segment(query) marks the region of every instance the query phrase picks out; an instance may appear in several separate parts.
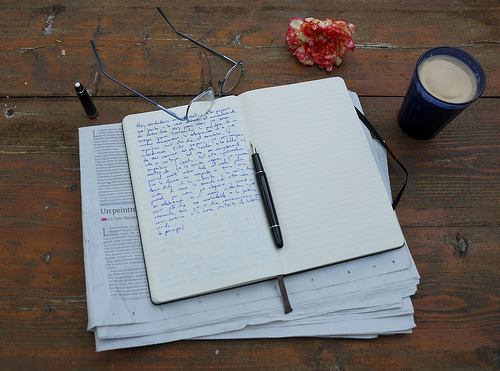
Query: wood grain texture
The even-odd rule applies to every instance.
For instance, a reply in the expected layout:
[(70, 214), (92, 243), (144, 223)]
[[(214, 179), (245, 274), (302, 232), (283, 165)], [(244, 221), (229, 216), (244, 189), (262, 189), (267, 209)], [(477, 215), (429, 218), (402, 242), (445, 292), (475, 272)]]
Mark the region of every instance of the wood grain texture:
[[(95, 39), (108, 72), (169, 107), (184, 104), (212, 81), (214, 85), (229, 67), (219, 58), (192, 45), (172, 32), (157, 13), (156, 3), (129, 1), (3, 1), (0, 10), (0, 369), (175, 369), (410, 370), (451, 369), (455, 370), (500, 369), (500, 341), (499, 146), (499, 113), (500, 97), (498, 1), (390, 1), (298, 1), (170, 1), (159, 4), (179, 29), (236, 59), (242, 59), (248, 68), (235, 92), (332, 76), (342, 76), (351, 90), (358, 92), (365, 113), (410, 172), (409, 185), (396, 212), (422, 279), (413, 300), (417, 327), (412, 334), (365, 340), (303, 338), (224, 341), (185, 341), (133, 349), (96, 353), (93, 335), (86, 331), (87, 319), (82, 245), (78, 126), (120, 122), (125, 115), (152, 110), (151, 106), (102, 76), (98, 70), (88, 39)], [(405, 136), (397, 127), (396, 116), (416, 60), (423, 51), (437, 45), (459, 46), (474, 55), (487, 71), (487, 87), (483, 96), (431, 141), (418, 141)], [(288, 21), (291, 17), (341, 18), (358, 25), (355, 51), (347, 54), (343, 65), (330, 74), (314, 66), (302, 67), (283, 45)], [(101, 115), (95, 120), (88, 120), (75, 96), (73, 86), (77, 80), (87, 86)], [(392, 188), (396, 190), (404, 179), (399, 168), (389, 160)]]
[[(235, 59), (244, 60), (248, 69), (235, 93), (251, 89), (324, 77), (330, 74), (316, 67), (302, 67), (288, 51), (284, 43), (288, 20), (293, 17), (341, 18), (359, 26), (354, 38), (357, 48), (354, 53), (348, 53), (342, 68), (333, 72), (349, 81), (349, 87), (362, 95), (380, 95), (403, 96), (416, 60), (422, 52), (433, 46), (446, 45), (460, 47), (473, 54), (485, 67), (488, 82), (484, 96), (498, 96), (500, 70), (497, 62), (499, 25), (497, 17), (499, 6), (497, 1), (436, 1), (430, 6), (429, 2), (371, 1), (352, 2), (345, 0), (339, 2), (291, 1), (278, 5), (270, 1), (237, 2), (226, 0), (215, 3), (211, 1), (186, 2), (170, 1), (162, 8), (180, 30)], [(151, 95), (196, 95), (203, 84), (202, 68), (205, 52), (173, 32), (150, 2), (71, 2), (47, 5), (46, 1), (30, 1), (31, 5), (25, 8), (12, 1), (2, 6), (3, 56), (0, 60), (0, 77), (5, 83), (0, 86), (0, 96), (73, 96), (72, 82), (79, 80), (98, 96), (124, 95), (122, 88), (100, 76), (89, 41), (93, 37), (102, 51), (103, 62), (113, 75)], [(228, 67), (220, 58), (207, 55), (215, 82), (222, 78)]]

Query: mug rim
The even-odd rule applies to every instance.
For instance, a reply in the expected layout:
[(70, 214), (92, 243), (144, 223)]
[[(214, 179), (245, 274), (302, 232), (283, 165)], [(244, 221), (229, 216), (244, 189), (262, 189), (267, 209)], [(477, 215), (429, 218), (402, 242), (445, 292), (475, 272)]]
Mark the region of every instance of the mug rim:
[[(484, 70), (480, 63), (469, 53), (459, 48), (447, 46), (437, 46), (426, 51), (418, 58), (415, 68), (415, 75), (420, 85), (424, 91), (434, 99), (447, 105), (455, 107), (468, 106), (480, 97), (484, 91), (486, 86), (486, 78)], [(423, 61), (435, 55), (447, 55), (458, 59), (465, 63), (472, 71), (476, 77), (477, 85), (477, 89), (475, 94), (472, 99), (469, 100), (462, 103), (454, 103), (438, 98), (427, 90), (420, 79), (418, 72), (418, 68)], [(461, 55), (464, 58), (462, 59), (456, 57), (455, 54)], [(475, 65), (477, 71), (471, 68), (471, 65)], [(472, 63), (467, 63), (463, 59), (467, 59)], [(446, 52), (446, 51), (453, 52), (452, 54)]]

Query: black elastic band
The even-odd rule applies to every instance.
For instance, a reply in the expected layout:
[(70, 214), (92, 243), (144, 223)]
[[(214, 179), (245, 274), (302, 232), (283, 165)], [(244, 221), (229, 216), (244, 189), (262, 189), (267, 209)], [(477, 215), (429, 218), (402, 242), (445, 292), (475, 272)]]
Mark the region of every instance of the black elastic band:
[(365, 116), (355, 107), (357, 113), (359, 118), (372, 134), (381, 144), (389, 154), (403, 170), (405, 174), (405, 180), (403, 185), (401, 189), (398, 194), (393, 201), (392, 205), (393, 209), (395, 209), (406, 187), (408, 180), (408, 172), (404, 165), (398, 160), (381, 137), (373, 126)]

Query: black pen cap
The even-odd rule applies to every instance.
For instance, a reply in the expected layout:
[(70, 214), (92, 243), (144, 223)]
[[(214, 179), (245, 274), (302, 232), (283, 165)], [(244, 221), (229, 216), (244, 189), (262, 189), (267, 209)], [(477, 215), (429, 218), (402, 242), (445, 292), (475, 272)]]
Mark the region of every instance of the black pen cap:
[(75, 90), (84, 109), (87, 115), (90, 119), (94, 119), (98, 117), (98, 112), (94, 104), (89, 95), (81, 83), (77, 82), (76, 84), (75, 82)]

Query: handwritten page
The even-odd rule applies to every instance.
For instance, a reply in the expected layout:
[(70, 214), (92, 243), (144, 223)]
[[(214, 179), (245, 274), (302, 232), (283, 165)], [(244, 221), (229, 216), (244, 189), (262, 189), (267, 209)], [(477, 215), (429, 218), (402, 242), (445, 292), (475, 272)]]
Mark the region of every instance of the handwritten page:
[(255, 280), (255, 275), (269, 277), (283, 269), (271, 239), (257, 187), (249, 150), (249, 143), (244, 133), (239, 115), (234, 109), (234, 96), (217, 101), (212, 110), (204, 119), (191, 122), (176, 120), (161, 112), (129, 116), (123, 122), (140, 228), (152, 298), (157, 302), (192, 296), (200, 292), (208, 292), (220, 287), (229, 287)]
[(204, 214), (211, 214), (219, 210), (258, 201), (259, 197), (248, 161), (247, 141), (242, 132), (235, 129), (236, 124), (235, 111), (227, 107), (215, 110), (204, 123), (160, 120), (153, 122), (140, 122), (136, 124), (135, 132), (141, 151), (141, 163), (147, 167), (146, 177), (157, 234), (166, 236), (171, 233), (183, 234), (183, 222), (186, 217)]

